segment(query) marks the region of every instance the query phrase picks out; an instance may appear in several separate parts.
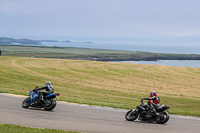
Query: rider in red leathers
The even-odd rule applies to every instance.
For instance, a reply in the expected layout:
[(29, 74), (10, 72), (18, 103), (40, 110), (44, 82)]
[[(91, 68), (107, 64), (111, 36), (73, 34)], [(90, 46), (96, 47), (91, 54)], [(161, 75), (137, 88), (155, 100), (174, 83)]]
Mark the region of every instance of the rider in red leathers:
[(150, 98), (153, 100), (153, 104), (157, 106), (161, 106), (160, 102), (160, 98), (158, 96), (157, 98), (157, 93), (154, 91), (153, 90), (150, 94)]
[[(151, 100), (151, 102), (149, 103), (153, 104), (153, 108), (154, 106), (153, 111), (155, 114), (155, 115), (159, 115), (160, 114), (156, 112), (156, 109), (160, 107), (161, 106), (160, 102), (160, 98), (158, 96), (157, 98), (157, 93), (154, 91), (153, 90), (150, 94), (150, 98), (143, 98), (143, 100)], [(153, 102), (152, 103), (152, 101), (153, 101)]]

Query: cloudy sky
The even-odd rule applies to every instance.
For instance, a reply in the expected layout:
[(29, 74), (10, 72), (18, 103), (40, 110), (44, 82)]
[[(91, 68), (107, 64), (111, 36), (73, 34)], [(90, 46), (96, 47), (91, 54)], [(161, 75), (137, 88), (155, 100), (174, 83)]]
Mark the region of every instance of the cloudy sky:
[(0, 36), (13, 37), (25, 37), (43, 39), (54, 39), (64, 37), (85, 37), (124, 38), (139, 38), (172, 37), (195, 36), (200, 36), (200, 0), (0, 0)]

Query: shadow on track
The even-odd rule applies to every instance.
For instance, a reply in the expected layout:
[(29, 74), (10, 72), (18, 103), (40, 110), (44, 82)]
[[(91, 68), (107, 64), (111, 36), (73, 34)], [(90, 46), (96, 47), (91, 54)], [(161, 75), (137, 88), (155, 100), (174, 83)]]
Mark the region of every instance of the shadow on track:
[(47, 112), (54, 112), (54, 110), (48, 111), (47, 111), (42, 108), (33, 107), (25, 108), (22, 107), (23, 109), (32, 110), (42, 111)]
[[(157, 124), (157, 125), (168, 125), (165, 123), (165, 124), (159, 124), (153, 121), (127, 121), (127, 122), (132, 122), (133, 123), (151, 124), (154, 125)], [(126, 120), (125, 120), (126, 121)]]

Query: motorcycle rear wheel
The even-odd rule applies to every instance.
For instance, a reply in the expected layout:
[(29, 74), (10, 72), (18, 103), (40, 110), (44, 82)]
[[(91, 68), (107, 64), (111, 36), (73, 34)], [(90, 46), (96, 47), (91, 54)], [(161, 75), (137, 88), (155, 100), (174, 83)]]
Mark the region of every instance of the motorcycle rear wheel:
[(24, 108), (28, 108), (30, 105), (30, 98), (29, 97), (25, 99), (22, 103), (22, 107)]
[(51, 100), (49, 104), (45, 104), (44, 107), (44, 108), (46, 111), (50, 111), (54, 109), (56, 105), (56, 101), (55, 100)]
[(167, 112), (160, 112), (160, 114), (159, 112), (160, 116), (157, 120), (156, 118), (156, 123), (161, 124), (162, 124), (166, 123), (169, 119), (170, 116), (169, 115)]
[(138, 115), (139, 114), (135, 111), (133, 111), (131, 110), (127, 112), (125, 116), (126, 120), (129, 121), (133, 121), (137, 119)]

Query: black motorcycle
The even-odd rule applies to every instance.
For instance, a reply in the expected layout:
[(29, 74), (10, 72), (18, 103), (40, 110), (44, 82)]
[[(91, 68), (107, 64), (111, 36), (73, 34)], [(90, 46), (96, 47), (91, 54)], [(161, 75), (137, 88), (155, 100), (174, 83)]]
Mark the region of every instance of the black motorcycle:
[(127, 121), (133, 121), (137, 119), (137, 118), (142, 121), (147, 121), (154, 122), (154, 121), (159, 124), (163, 124), (167, 122), (169, 119), (169, 114), (166, 112), (164, 112), (170, 108), (168, 105), (163, 105), (158, 107), (152, 103), (151, 103), (150, 99), (151, 98), (147, 99), (144, 100), (148, 100), (148, 103), (146, 104), (143, 103), (143, 99), (144, 101), (143, 97), (141, 100), (141, 104), (134, 109), (131, 110), (126, 113), (125, 117)]

